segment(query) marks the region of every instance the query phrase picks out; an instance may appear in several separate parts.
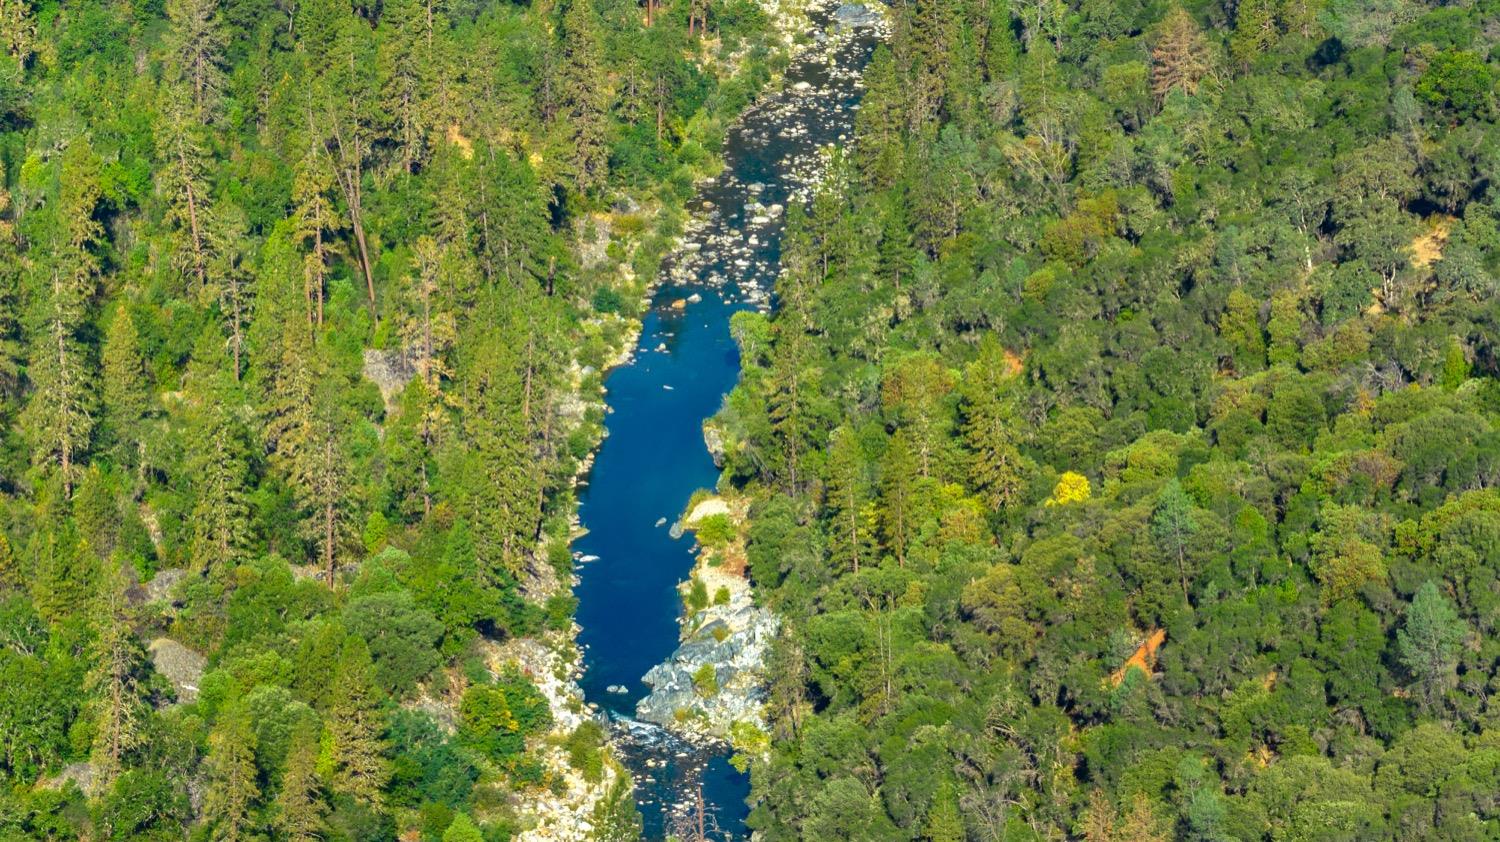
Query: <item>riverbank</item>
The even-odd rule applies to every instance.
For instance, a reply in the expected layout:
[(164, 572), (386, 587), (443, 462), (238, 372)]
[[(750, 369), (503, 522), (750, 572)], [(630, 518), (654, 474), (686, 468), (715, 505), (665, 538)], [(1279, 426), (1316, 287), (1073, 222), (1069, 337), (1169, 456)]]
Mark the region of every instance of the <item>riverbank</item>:
[[(632, 738), (613, 727), (598, 705), (586, 701), (582, 685), (582, 651), (578, 644), (579, 626), (575, 621), (568, 632), (507, 642), (487, 655), (493, 669), (509, 664), (533, 678), (553, 713), (554, 728), (528, 748), (546, 767), (552, 787), (518, 794), (515, 806), (525, 828), (517, 838), (526, 842), (576, 842), (601, 836), (602, 824), (634, 804), (626, 803), (635, 782), (618, 757), (620, 743)], [(604, 346), (603, 364), (596, 367), (573, 362), (571, 388), (558, 412), (565, 430), (589, 435), (586, 454), (580, 461), (573, 479), (574, 498), (569, 544), (587, 534), (579, 519), (576, 491), (587, 483), (606, 432), (602, 422), (608, 410), (604, 380), (612, 370), (630, 364), (635, 358), (647, 310), (665, 275), (660, 269), (660, 255), (678, 254), (689, 235), (685, 225), (664, 244), (662, 232), (680, 227), (676, 221), (690, 214), (689, 204), (645, 206), (624, 198), (607, 212), (585, 216), (576, 232), (580, 264), (587, 270), (610, 271), (626, 289), (637, 284), (638, 272), (648, 276), (638, 308), (640, 318), (612, 312), (587, 321), (585, 342)], [(596, 721), (606, 734), (600, 776), (582, 775), (561, 745), (586, 721)], [(575, 572), (566, 579), (548, 562), (545, 547), (539, 551), (522, 587), (529, 599), (541, 604), (579, 583), (576, 565), (587, 561), (575, 553)], [(808, 32), (807, 2), (764, 0), (762, 4), (781, 33), (788, 64), (796, 59), (798, 34)], [(743, 54), (718, 59), (717, 72), (733, 75), (744, 71)], [(663, 742), (649, 747), (663, 755), (646, 766), (666, 766), (668, 756), (683, 752)], [(720, 158), (694, 182), (698, 188), (712, 181), (724, 167)], [(780, 73), (758, 92), (752, 108), (780, 87)], [(726, 136), (739, 123), (739, 118), (725, 127)], [(646, 740), (640, 739), (636, 748), (639, 755)]]
[(759, 754), (764, 741), (765, 659), (781, 623), (771, 611), (758, 605), (747, 577), (745, 552), (749, 501), (744, 497), (696, 496), (681, 521), (681, 528), (696, 535), (697, 562), (679, 590), (684, 606), (680, 620), (680, 645), (667, 660), (651, 669), (643, 679), (652, 692), (637, 704), (637, 718), (662, 725), (686, 737), (724, 741), (746, 758)]
[[(701, 186), (692, 206), (695, 213), (651, 284), (637, 339), (608, 376), (607, 435), (579, 484), (579, 531), (574, 546), (577, 613), (585, 670), (580, 682), (587, 700), (612, 720), (612, 740), (634, 776), (648, 838), (658, 838), (693, 810), (699, 791), (726, 831), (743, 836), (749, 779), (730, 765), (728, 747), (718, 740), (706, 744), (693, 730), (667, 729), (636, 719), (637, 703), (651, 694), (641, 679), (681, 645), (679, 582), (696, 562), (689, 543), (669, 536), (668, 529), (694, 489), (715, 484), (719, 471), (701, 442), (703, 420), (715, 413), (739, 376), (737, 351), (728, 327), (731, 316), (743, 310), (767, 309), (778, 267), (785, 207), (806, 200), (827, 159), (826, 147), (848, 137), (860, 94), (858, 76), (881, 32), (875, 27), (840, 27), (837, 3), (810, 6), (811, 27), (780, 91), (747, 111), (725, 141), (725, 170)], [(730, 588), (728, 606), (755, 610), (747, 582)], [(747, 680), (758, 669), (761, 651), (743, 672)], [(768, 647), (775, 629), (759, 636)], [(723, 717), (727, 727), (742, 714)]]

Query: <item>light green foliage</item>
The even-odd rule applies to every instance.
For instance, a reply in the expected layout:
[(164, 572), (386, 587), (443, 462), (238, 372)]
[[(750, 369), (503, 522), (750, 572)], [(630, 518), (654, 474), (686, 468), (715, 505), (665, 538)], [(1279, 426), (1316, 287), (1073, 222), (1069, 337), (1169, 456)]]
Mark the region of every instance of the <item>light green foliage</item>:
[(1424, 700), (1429, 704), (1435, 704), (1455, 680), (1455, 668), (1467, 628), (1452, 605), (1431, 580), (1418, 589), (1407, 610), (1404, 625), (1397, 635), (1397, 649), (1403, 664), (1410, 672)]
[(709, 605), (709, 595), (705, 584), (699, 579), (695, 577), (691, 580), (684, 598), (685, 604), (690, 612), (701, 611)]
[(704, 547), (711, 549), (717, 549), (721, 548), (734, 538), (735, 530), (733, 523), (727, 514), (720, 513), (703, 517), (693, 525), (696, 538)]
[(719, 688), (716, 667), (712, 664), (703, 664), (693, 673), (692, 678), (695, 691), (702, 697), (707, 698), (717, 695)]
[[(479, 753), (400, 705), (422, 690), (443, 699), (478, 636), (516, 637), (569, 629), (574, 603), (565, 592), (540, 605), (520, 584), (537, 563), (567, 567), (566, 524), (575, 469), (599, 429), (564, 416), (579, 365), (599, 366), (622, 338), (619, 320), (601, 329), (593, 317), (608, 309), (629, 315), (642, 290), (615, 270), (624, 263), (650, 278), (697, 176), (712, 169), (727, 126), (766, 82), (784, 49), (766, 16), (744, 0), (699, 3), (692, 34), (679, 7), (650, 23), (626, 0), (519, 5), (178, 0), (135, 5), (108, 0), (68, 9), (27, 0), (0, 0), (0, 418), (6, 437), (0, 464), (0, 771), (7, 838), (174, 838), (365, 839), (409, 832), (440, 838), (457, 815), (483, 816), (486, 836), (507, 831), (492, 799), (475, 804)], [(605, 266), (584, 269), (575, 258), (575, 225), (628, 196), (639, 204)], [(527, 683), (507, 675), (494, 688), (526, 736), (549, 728), (546, 706)], [(519, 781), (540, 782), (543, 769), (518, 746), (503, 767)], [(82, 789), (36, 783), (71, 768), (94, 772)], [(629, 792), (610, 807), (614, 826), (633, 826)]]
[(564, 747), (568, 754), (569, 764), (580, 771), (586, 780), (597, 783), (602, 779), (605, 757), (603, 746), (605, 738), (602, 728), (592, 720), (585, 720), (566, 739)]
[(442, 842), (483, 842), (484, 836), (480, 829), (466, 813), (458, 812), (455, 816), (442, 835)]

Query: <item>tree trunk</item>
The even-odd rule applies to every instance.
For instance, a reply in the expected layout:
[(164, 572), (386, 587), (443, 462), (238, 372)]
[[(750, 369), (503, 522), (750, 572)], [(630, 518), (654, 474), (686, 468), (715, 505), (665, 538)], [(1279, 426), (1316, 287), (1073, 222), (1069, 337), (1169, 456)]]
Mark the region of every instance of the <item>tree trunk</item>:
[(196, 199), (192, 183), (188, 176), (188, 169), (186, 155), (179, 136), (178, 144), (179, 162), (183, 169), (184, 182), (192, 241), (195, 274), (197, 278), (200, 290), (206, 286), (206, 270), (199, 224)]
[(70, 423), (71, 408), (67, 405), (71, 391), (68, 385), (68, 370), (65, 345), (66, 337), (65, 327), (60, 320), (54, 320), (54, 331), (59, 369), (58, 376), (62, 384), (62, 394), (60, 442), (60, 459), (64, 488), (64, 498), (70, 500), (73, 488), (71, 476), (72, 466), (72, 455)]
[(356, 137), (350, 145), (345, 144), (343, 128), (338, 128), (335, 120), (335, 141), (338, 145), (342, 165), (339, 169), (339, 180), (349, 206), (349, 214), (359, 252), (360, 264), (366, 282), (369, 312), (373, 321), (378, 323), (378, 319), (372, 269), (368, 251), (367, 241), (362, 222), (362, 154)]

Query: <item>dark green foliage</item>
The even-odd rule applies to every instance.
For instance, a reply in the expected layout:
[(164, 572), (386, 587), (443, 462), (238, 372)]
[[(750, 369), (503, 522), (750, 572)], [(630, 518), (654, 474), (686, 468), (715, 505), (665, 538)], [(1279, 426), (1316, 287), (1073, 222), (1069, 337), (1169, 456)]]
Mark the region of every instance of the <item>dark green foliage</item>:
[(1482, 791), (1493, 759), (1494, 583), (1500, 581), (1493, 303), (1495, 189), (1484, 174), (1496, 140), (1492, 10), (1405, 2), (1261, 3), (1228, 6), (1016, 5), (1000, 8), (959, 0), (897, 7), (892, 43), (872, 59), (848, 171), (836, 160), (803, 215), (790, 213), (777, 313), (733, 324), (746, 371), (714, 424), (732, 435), (725, 476), (751, 500), (747, 555), (758, 597), (784, 619), (769, 683), (770, 760), (753, 766), (756, 827), (766, 839), (1481, 839), (1497, 832), (1500, 813)]
[(374, 658), (377, 678), (383, 690), (395, 697), (406, 695), (439, 663), (435, 645), (443, 628), (439, 623), (415, 604), (410, 592), (390, 591), (361, 597), (351, 601), (345, 610), (344, 623), (351, 632), (364, 638)]
[(465, 692), (460, 710), (459, 738), (465, 746), (489, 761), (513, 773), (523, 772), (527, 765), (523, 753), (526, 737), (550, 727), (551, 719), (545, 700), (532, 685), (519, 675), (507, 673), (496, 685), (480, 684), (471, 687)]
[(412, 808), (428, 802), (455, 808), (466, 803), (479, 772), (430, 718), (411, 712), (402, 712), (393, 718), (390, 735), (394, 759), (391, 788), (396, 804)]

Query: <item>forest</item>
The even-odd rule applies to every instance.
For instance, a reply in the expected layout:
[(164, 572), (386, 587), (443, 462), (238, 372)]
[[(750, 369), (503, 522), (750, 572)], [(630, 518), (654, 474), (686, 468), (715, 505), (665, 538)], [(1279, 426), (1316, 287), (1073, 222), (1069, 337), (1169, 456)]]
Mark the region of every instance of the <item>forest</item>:
[(727, 438), (723, 484), (752, 498), (749, 568), (760, 598), (785, 621), (769, 670), (770, 758), (754, 765), (753, 826), (768, 840), (1485, 840), (1500, 836), (1500, 732), (1491, 698), (1500, 686), (1500, 390), (1496, 384), (1500, 214), (1495, 3), (1370, 0), (910, 0), (894, 3), (895, 35), (872, 59), (854, 143), (840, 150), (806, 212), (792, 212), (775, 314), (734, 317), (745, 375), (714, 421)]
[[(564, 774), (533, 751), (554, 723), (534, 675), (494, 666), (497, 645), (568, 633), (572, 623), (570, 535), (574, 476), (601, 433), (600, 376), (630, 337), (649, 279), (682, 225), (694, 182), (714, 172), (726, 127), (784, 66), (786, 44), (764, 11), (750, 0), (502, 2), (483, 0), (0, 0), (0, 840), (508, 840), (523, 827), (516, 799), (557, 792)], [(602, 729), (587, 720), (552, 746), (585, 781), (609, 780)], [(627, 785), (601, 802), (593, 819), (599, 839), (633, 839), (637, 820)], [(605, 249), (595, 234), (606, 216), (614, 230)]]

